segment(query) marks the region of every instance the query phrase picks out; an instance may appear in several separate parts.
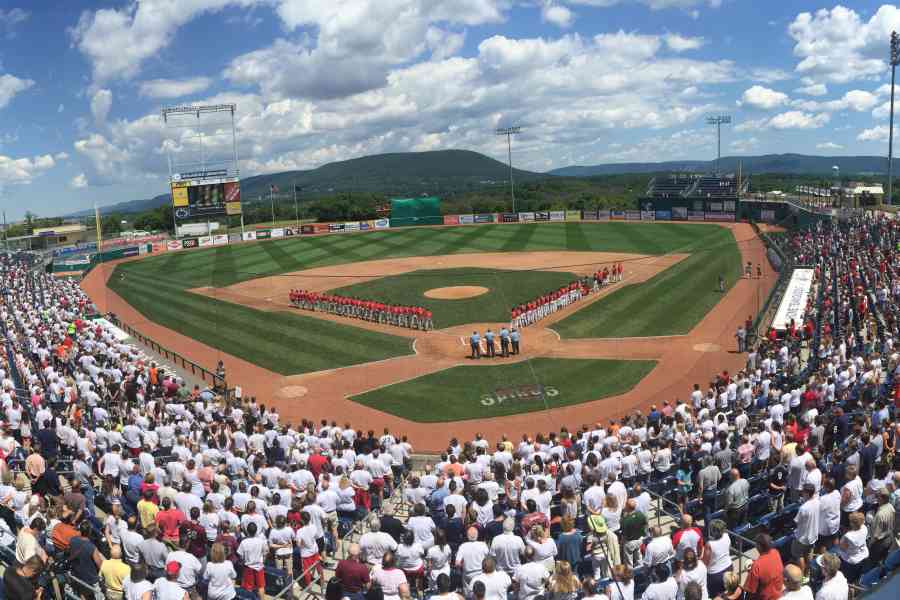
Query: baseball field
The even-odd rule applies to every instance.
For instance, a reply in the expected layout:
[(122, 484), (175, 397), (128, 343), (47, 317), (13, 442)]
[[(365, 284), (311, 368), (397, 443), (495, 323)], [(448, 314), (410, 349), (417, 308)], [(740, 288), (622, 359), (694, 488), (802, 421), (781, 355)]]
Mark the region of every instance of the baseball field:
[[(645, 356), (617, 358), (615, 350), (589, 351), (588, 345), (620, 338), (685, 335), (698, 325), (723, 296), (717, 285), (722, 274), (729, 289), (739, 277), (742, 258), (732, 227), (689, 223), (566, 222), (558, 223), (398, 229), (356, 234), (299, 237), (169, 253), (118, 264), (105, 282), (107, 287), (139, 314), (145, 325), (169, 330), (284, 379), (284, 390), (273, 401), (328, 399), (333, 395), (410, 421), (435, 422), (498, 416), (569, 406), (628, 392), (653, 370), (662, 352), (653, 347)], [(623, 264), (626, 279), (522, 332), (524, 353), (516, 358), (466, 362), (468, 333), (508, 322), (509, 308), (611, 264)], [(286, 300), (290, 288), (336, 293), (390, 303), (426, 306), (433, 311), (436, 331), (427, 333), (295, 309)], [(310, 383), (344, 371), (354, 374), (352, 390), (318, 389)], [(516, 392), (518, 385), (536, 385), (540, 388)], [(253, 381), (238, 383), (253, 390)]]

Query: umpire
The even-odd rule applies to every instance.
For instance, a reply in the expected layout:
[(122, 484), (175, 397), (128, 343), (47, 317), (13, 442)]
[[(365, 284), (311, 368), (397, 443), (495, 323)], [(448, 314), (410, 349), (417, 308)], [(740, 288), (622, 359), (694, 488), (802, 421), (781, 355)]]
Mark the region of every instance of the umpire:
[(518, 355), (520, 350), (520, 334), (517, 328), (513, 328), (510, 334), (510, 338), (512, 346), (512, 355)]
[(480, 347), (480, 336), (477, 330), (472, 332), (474, 333), (470, 336), (471, 356), (472, 359), (479, 359), (481, 354)]

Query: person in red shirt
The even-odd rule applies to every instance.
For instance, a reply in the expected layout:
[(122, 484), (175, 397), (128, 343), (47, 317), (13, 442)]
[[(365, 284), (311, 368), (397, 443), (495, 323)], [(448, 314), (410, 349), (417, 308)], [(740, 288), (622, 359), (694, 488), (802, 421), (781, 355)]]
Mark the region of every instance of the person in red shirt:
[(172, 505), (171, 499), (167, 497), (162, 499), (162, 509), (157, 514), (155, 518), (155, 522), (162, 532), (164, 541), (174, 542), (177, 543), (179, 539), (179, 529), (181, 524), (185, 522), (185, 516), (182, 511)]
[(320, 449), (316, 448), (308, 460), (308, 466), (310, 471), (317, 481), (325, 465), (328, 461), (328, 458), (321, 454)]
[(753, 563), (744, 585), (744, 589), (750, 596), (751, 600), (778, 600), (783, 594), (783, 564), (779, 552), (772, 545), (771, 537), (767, 534), (759, 534), (756, 539), (756, 546), (759, 556)]

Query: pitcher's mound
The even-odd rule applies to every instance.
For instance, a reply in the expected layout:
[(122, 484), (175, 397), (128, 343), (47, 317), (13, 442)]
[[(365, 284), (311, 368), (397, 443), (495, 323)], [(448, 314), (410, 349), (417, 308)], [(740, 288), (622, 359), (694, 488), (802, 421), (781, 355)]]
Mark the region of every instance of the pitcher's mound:
[(450, 287), (434, 288), (424, 292), (424, 296), (429, 298), (450, 300), (465, 299), (479, 296), (487, 293), (490, 289), (479, 286), (452, 286)]

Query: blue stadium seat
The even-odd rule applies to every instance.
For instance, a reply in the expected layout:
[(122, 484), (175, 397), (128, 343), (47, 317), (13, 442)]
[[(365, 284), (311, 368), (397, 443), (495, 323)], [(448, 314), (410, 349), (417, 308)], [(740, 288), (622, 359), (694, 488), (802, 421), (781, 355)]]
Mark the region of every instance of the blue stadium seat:
[(867, 589), (874, 586), (881, 581), (883, 574), (881, 565), (879, 565), (871, 569), (862, 575), (859, 581), (860, 586)]

